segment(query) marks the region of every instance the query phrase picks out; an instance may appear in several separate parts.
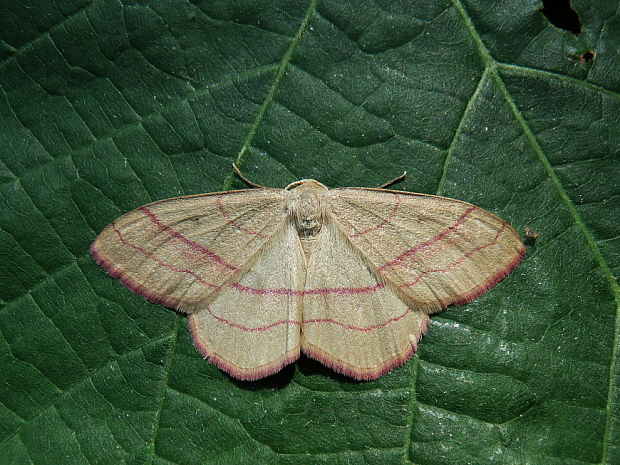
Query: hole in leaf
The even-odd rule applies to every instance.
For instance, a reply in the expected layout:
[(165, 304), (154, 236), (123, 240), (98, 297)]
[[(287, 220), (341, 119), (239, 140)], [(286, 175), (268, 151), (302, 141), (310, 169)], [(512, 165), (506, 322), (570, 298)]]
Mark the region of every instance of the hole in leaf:
[(560, 28), (568, 31), (574, 34), (579, 34), (581, 31), (581, 22), (577, 13), (570, 5), (570, 0), (543, 0), (543, 7), (541, 11), (553, 25)]
[(588, 63), (593, 61), (595, 56), (595, 52), (591, 50), (589, 50), (584, 53), (580, 55), (579, 60), (580, 63)]
[(596, 51), (592, 50), (587, 50), (580, 53), (577, 52), (573, 54), (568, 55), (567, 57), (568, 61), (577, 62), (581, 64), (585, 64), (590, 63), (594, 61), (596, 57)]

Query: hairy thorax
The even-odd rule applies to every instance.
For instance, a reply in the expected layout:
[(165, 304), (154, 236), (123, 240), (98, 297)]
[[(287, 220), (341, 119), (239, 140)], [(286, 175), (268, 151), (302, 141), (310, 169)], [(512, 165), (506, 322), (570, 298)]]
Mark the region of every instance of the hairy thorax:
[(288, 207), (289, 216), (299, 235), (305, 255), (308, 257), (323, 225), (326, 219), (324, 202), (325, 198), (325, 194), (328, 190), (325, 186), (313, 180), (304, 180), (292, 184), (286, 189), (297, 186), (294, 190), (291, 191)]

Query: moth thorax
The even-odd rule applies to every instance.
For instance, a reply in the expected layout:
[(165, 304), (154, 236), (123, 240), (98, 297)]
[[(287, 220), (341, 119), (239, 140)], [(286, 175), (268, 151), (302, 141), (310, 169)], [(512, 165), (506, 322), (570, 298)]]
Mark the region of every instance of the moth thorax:
[(321, 203), (320, 195), (314, 192), (305, 192), (301, 191), (293, 198), (289, 207), (289, 211), (293, 222), (301, 238), (304, 239), (311, 238), (317, 235), (321, 228), (323, 223), (323, 209)]

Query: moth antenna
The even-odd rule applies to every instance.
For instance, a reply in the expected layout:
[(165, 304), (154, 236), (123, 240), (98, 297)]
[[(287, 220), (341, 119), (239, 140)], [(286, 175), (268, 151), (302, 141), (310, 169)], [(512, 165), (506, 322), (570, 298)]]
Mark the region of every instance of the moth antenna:
[(405, 171), (404, 170), (403, 174), (380, 186), (377, 187), (380, 189), (384, 189), (392, 185), (401, 181), (407, 176), (407, 172)]
[(259, 188), (268, 188), (268, 187), (253, 182), (248, 179), (242, 174), (240, 170), (236, 165), (235, 163), (232, 163), (232, 167), (235, 172), (239, 177), (241, 179), (247, 184), (252, 187)]

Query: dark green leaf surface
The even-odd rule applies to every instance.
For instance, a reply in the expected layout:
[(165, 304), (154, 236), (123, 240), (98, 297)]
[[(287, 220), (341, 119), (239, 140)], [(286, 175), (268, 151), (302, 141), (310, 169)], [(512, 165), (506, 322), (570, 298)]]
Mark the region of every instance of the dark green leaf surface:
[[(571, 1), (582, 23), (582, 33), (573, 34), (548, 23), (538, 1), (498, 2), (490, 0), (342, 1), (328, 0), (185, 1), (67, 0), (59, 2), (3, 2), (0, 22), (0, 464), (421, 464), (620, 464), (619, 290), (614, 277), (619, 272), (620, 6), (617, 0)], [(521, 265), (490, 292), (467, 306), (452, 308), (436, 316), (414, 359), (375, 382), (356, 383), (306, 359), (259, 383), (236, 382), (202, 359), (191, 343), (184, 316), (142, 300), (104, 273), (89, 256), (87, 247), (108, 222), (142, 204), (162, 198), (241, 187), (229, 165), (236, 159), (250, 180), (277, 187), (301, 178), (315, 178), (330, 186), (376, 186), (406, 170), (410, 173), (399, 189), (457, 197), (493, 211), (522, 231), (527, 226), (540, 234)], [(581, 63), (579, 57), (591, 49), (596, 59)]]

